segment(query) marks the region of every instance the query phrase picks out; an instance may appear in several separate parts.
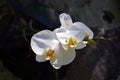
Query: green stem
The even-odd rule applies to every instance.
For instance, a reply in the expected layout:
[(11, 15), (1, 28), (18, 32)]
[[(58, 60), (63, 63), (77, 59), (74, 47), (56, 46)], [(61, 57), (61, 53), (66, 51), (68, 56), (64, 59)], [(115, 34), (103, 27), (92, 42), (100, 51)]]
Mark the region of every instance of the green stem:
[(117, 37), (105, 38), (101, 36), (102, 37), (97, 37), (93, 39), (95, 40), (108, 41), (119, 40), (120, 38)]
[(58, 74), (58, 70), (55, 70), (55, 80), (59, 80)]

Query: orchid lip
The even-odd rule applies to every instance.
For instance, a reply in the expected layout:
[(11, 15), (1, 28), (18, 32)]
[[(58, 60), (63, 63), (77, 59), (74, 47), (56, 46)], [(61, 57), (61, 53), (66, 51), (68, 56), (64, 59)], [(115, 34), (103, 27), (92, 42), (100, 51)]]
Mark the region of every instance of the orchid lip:
[(45, 52), (44, 50), (46, 60), (50, 60), (54, 58), (55, 56), (55, 51), (54, 50), (50, 48), (51, 49), (45, 49)]
[(66, 43), (71, 47), (75, 47), (77, 45), (78, 41), (76, 38), (70, 37), (66, 40)]

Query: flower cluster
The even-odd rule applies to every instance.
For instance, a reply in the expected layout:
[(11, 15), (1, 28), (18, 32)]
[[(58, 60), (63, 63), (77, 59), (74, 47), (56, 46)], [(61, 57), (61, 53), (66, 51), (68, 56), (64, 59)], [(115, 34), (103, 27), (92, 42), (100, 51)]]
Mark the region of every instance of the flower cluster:
[(31, 47), (34, 52), (35, 54), (36, 52), (36, 60), (39, 62), (43, 62), (49, 60), (52, 66), (56, 69), (60, 69), (61, 66), (66, 65), (70, 63), (74, 60), (75, 56), (76, 56), (75, 49), (81, 49), (85, 47), (88, 43), (89, 42), (87, 41), (92, 39), (94, 34), (93, 33), (86, 25), (81, 22), (77, 22), (73, 23), (71, 18), (68, 14), (64, 13), (63, 13), (59, 15), (61, 25), (60, 28), (58, 28), (53, 31), (48, 30), (44, 30), (39, 32), (34, 35), (33, 36), (31, 39)]

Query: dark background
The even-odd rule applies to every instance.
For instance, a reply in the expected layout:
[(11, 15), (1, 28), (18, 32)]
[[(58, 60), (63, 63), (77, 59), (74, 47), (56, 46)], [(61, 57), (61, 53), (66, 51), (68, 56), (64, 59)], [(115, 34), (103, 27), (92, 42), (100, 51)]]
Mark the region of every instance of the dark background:
[[(35, 60), (35, 55), (32, 51), (30, 47), (30, 40), (32, 35), (37, 32), (46, 29), (52, 30), (60, 26), (59, 19), (59, 14), (64, 13), (62, 12), (67, 13), (71, 15), (73, 21), (80, 21), (84, 23), (90, 27), (93, 31), (95, 35), (94, 38), (95, 42), (95, 46), (88, 46), (85, 48), (80, 50), (76, 50), (77, 54), (77, 55), (74, 61), (70, 64), (66, 66), (64, 66), (60, 69), (58, 70), (59, 80), (120, 80), (120, 25), (120, 11), (119, 0), (0, 0), (0, 80), (55, 80), (55, 74), (56, 70), (52, 68), (52, 67), (49, 62), (39, 63)], [(103, 40), (99, 40), (95, 38), (102, 36), (107, 39)]]

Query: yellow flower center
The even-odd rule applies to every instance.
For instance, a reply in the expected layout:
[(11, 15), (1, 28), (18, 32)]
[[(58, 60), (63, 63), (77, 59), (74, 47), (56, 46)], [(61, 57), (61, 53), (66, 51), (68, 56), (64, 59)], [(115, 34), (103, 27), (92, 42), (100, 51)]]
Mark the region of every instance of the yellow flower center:
[(52, 59), (55, 55), (54, 52), (55, 54), (54, 50), (50, 49), (46, 49), (48, 50), (45, 50), (45, 56), (46, 60), (48, 60)]
[(76, 44), (77, 46), (78, 40), (75, 38), (71, 37), (67, 39), (66, 42), (70, 47), (74, 47)]

